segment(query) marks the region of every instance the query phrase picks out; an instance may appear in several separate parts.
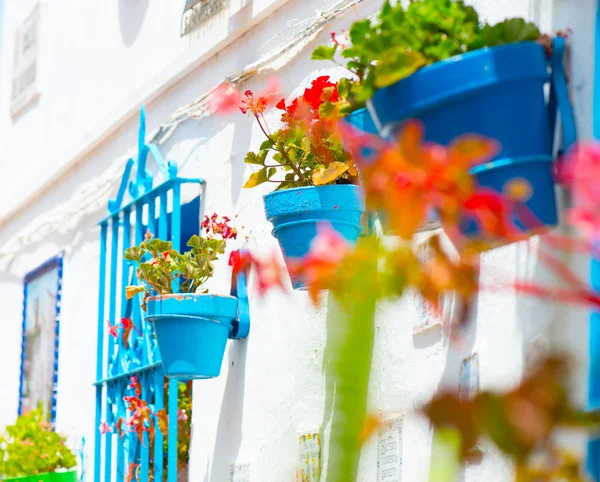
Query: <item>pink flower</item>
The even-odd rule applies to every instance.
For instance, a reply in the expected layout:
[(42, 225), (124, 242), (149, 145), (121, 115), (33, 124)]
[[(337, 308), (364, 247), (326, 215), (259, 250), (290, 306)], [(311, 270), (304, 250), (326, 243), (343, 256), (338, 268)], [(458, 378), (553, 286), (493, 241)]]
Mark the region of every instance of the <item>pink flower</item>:
[(188, 416), (185, 411), (186, 410), (178, 409), (178, 421), (184, 421), (188, 420)]
[(337, 46), (341, 48), (346, 48), (348, 45), (349, 40), (347, 35), (344, 31), (341, 35), (336, 35), (336, 32), (331, 32), (330, 34), (332, 43)]
[(277, 78), (269, 78), (266, 91), (255, 96), (253, 91), (248, 89), (243, 94), (230, 84), (222, 85), (217, 88), (212, 94), (210, 104), (212, 109), (217, 113), (225, 114), (238, 109), (245, 114), (249, 112), (255, 115), (259, 115), (263, 113), (279, 90), (280, 84)]
[(112, 325), (111, 326), (110, 321), (107, 320), (107, 324), (109, 329), (109, 335), (115, 337), (113, 338), (117, 338), (118, 334), (117, 333), (117, 329), (119, 326), (118, 324)]
[(214, 92), (213, 98), (210, 103), (211, 109), (218, 113), (229, 113), (239, 106), (242, 98), (241, 94), (231, 85), (220, 85)]
[[(140, 384), (137, 377), (133, 375), (130, 379), (130, 384), (128, 385), (128, 389), (132, 389), (136, 391), (136, 395), (139, 397), (141, 394), (141, 389)], [(138, 395), (138, 391), (140, 392)]]
[(338, 263), (347, 255), (350, 250), (350, 244), (327, 222), (320, 222), (317, 227), (317, 235), (312, 241), (310, 247), (310, 251), (308, 255), (305, 259), (309, 262), (312, 260), (321, 260), (333, 263)]
[(104, 435), (104, 434), (112, 432), (112, 430), (108, 423), (106, 421), (102, 421), (99, 427), (100, 433)]
[(561, 180), (571, 188), (573, 195), (573, 208), (569, 210), (569, 218), (571, 222), (585, 233), (594, 237), (600, 236), (600, 185), (597, 181), (600, 175), (600, 144), (596, 143), (580, 146), (568, 155), (563, 161), (559, 173)]
[(303, 278), (307, 285), (311, 299), (316, 303), (318, 300), (320, 290), (330, 288), (330, 282), (340, 263), (351, 251), (351, 246), (328, 222), (322, 222), (317, 227), (317, 236), (312, 240), (309, 253), (301, 259), (289, 260), (288, 264), (291, 274)]
[(261, 295), (275, 287), (284, 288), (282, 280), (282, 269), (277, 262), (274, 255), (265, 260), (261, 260), (253, 256), (249, 251), (245, 250), (241, 252), (236, 250), (230, 254), (229, 265), (232, 266), (234, 275), (251, 267), (253, 267), (258, 290)]

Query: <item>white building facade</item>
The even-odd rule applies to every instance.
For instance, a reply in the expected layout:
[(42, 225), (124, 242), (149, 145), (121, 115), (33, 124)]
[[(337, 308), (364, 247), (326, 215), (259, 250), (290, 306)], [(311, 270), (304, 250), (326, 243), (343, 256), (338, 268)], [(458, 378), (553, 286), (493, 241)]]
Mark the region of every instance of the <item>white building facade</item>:
[[(56, 425), (82, 454), (84, 481), (93, 481), (99, 254), (99, 221), (106, 216), (108, 200), (115, 197), (127, 158), (136, 156), (140, 105), (147, 107), (147, 140), (153, 138), (164, 158), (177, 162), (181, 176), (204, 179), (202, 212), (237, 216), (236, 225), (248, 238), (248, 248), (265, 256), (279, 249), (264, 214), (262, 197), (270, 188), (241, 189), (252, 168), (244, 163), (245, 153), (260, 146), (262, 134), (253, 121), (239, 113), (226, 116), (211, 115), (204, 97), (226, 77), (240, 89), (265, 90), (270, 77), (279, 79), (282, 96), (297, 96), (320, 74), (338, 78), (344, 74), (327, 63), (309, 60), (312, 50), (359, 18), (375, 13), (380, 1), (336, 2), (332, 0), (212, 0), (200, 25), (184, 16), (185, 0), (44, 0), (5, 0), (0, 57), (0, 299), (2, 303), (0, 350), (0, 428), (14, 421), (20, 405), (25, 275), (62, 252), (62, 281), (56, 388)], [(248, 340), (229, 342), (220, 378), (194, 382), (189, 481), (232, 481), (231, 468), (237, 466), (239, 480), (274, 482), (293, 480), (299, 456), (299, 435), (319, 432), (322, 442), (323, 481), (326, 471), (332, 400), (327, 397), (328, 306), (313, 307), (304, 291), (273, 292), (262, 297), (250, 282), (251, 331)], [(422, 317), (418, 302), (410, 296), (378, 307), (369, 409), (395, 421), (401, 448), (396, 481), (426, 482), (431, 454), (431, 428), (412, 412), (444, 386), (458, 387), (462, 361), (473, 362), (480, 389), (508, 389), (519, 382), (533, 353), (559, 347), (578, 361), (571, 394), (583, 405), (588, 404), (588, 311), (520, 297), (510, 290), (481, 290), (471, 324), (460, 345), (450, 346), (446, 328), (415, 329)], [(519, 16), (535, 21), (546, 33), (571, 28), (569, 67), (572, 97), (580, 141), (593, 138), (594, 35), (597, 6), (595, 0), (471, 0), (487, 21)], [(543, 240), (538, 237), (483, 254), (481, 282), (547, 279), (534, 250)], [(511, 466), (491, 448), (484, 448), (483, 460), (464, 469), (464, 481), (510, 481)], [(378, 477), (378, 440), (375, 436), (363, 449), (359, 472), (360, 481), (388, 480)], [(564, 258), (585, 280), (588, 276), (588, 259)], [(221, 260), (223, 274), (212, 281), (213, 290), (227, 292), (226, 259)], [(586, 456), (586, 437), (569, 440), (569, 446)], [(273, 111), (266, 117), (275, 124), (278, 114)], [(247, 467), (249, 480), (240, 474)]]

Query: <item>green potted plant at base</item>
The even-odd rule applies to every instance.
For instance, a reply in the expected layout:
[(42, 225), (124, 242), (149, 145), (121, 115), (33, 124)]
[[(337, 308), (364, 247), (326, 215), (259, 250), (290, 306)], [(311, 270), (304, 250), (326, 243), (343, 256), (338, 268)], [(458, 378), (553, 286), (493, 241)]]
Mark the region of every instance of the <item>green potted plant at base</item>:
[[(245, 163), (261, 166), (259, 170), (253, 173), (245, 184), (244, 188), (251, 188), (264, 183), (272, 183), (277, 186), (274, 192), (264, 196), (266, 217), (273, 225), (273, 234), (279, 242), (286, 260), (303, 257), (308, 253), (312, 239), (316, 236), (318, 222), (327, 221), (347, 240), (354, 243), (361, 231), (361, 217), (364, 212), (363, 194), (358, 184), (358, 174), (352, 156), (344, 149), (334, 130), (332, 118), (321, 107), (336, 104), (339, 100), (337, 84), (330, 82), (329, 76), (321, 76), (314, 80), (302, 95), (287, 105), (283, 98), (275, 107), (283, 111), (281, 118), (283, 127), (272, 133), (263, 115), (268, 102), (266, 97), (254, 97), (252, 91), (246, 91), (240, 110), (253, 115), (266, 138), (257, 152), (248, 152)], [(293, 288), (302, 288), (304, 284), (302, 280), (292, 277)]]
[(6, 427), (6, 433), (0, 437), (0, 478), (6, 482), (77, 482), (77, 471), (71, 469), (76, 466), (76, 458), (73, 452), (67, 447), (65, 438), (53, 430), (51, 424), (45, 421), (42, 406), (19, 417), (14, 425)]

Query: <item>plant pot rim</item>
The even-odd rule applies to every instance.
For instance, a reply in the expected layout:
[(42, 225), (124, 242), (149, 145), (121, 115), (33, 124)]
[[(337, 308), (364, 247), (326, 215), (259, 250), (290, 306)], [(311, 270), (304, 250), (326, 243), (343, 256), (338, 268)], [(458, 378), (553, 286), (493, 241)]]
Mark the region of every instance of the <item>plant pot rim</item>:
[(313, 189), (336, 188), (353, 188), (363, 190), (359, 184), (327, 184), (329, 185), (315, 186), (305, 186), (288, 188), (280, 190), (273, 191), (263, 196), (265, 198), (270, 197), (284, 193), (288, 194), (292, 191), (304, 191)]
[(146, 301), (159, 301), (165, 299), (169, 299), (173, 298), (178, 299), (182, 301), (189, 297), (190, 298), (229, 298), (237, 301), (236, 297), (229, 295), (218, 294), (210, 293), (174, 293), (172, 294), (160, 295), (156, 295), (148, 297)]
[[(458, 63), (458, 62), (505, 50), (524, 50), (535, 49), (543, 51), (544, 47), (540, 44), (534, 41), (524, 41), (501, 45), (488, 47), (483, 47), (479, 49), (455, 55), (446, 59), (441, 60), (420, 68), (408, 76), (399, 80), (388, 86), (383, 87), (377, 90), (380, 91), (385, 90), (403, 81), (416, 78), (421, 75), (426, 75), (430, 72), (434, 72), (439, 69)], [(371, 102), (370, 98), (367, 102)]]
[(493, 86), (506, 89), (508, 84), (525, 80), (540, 82), (540, 87), (550, 81), (548, 66), (549, 61), (542, 46), (536, 42), (529, 41), (491, 47), (486, 47), (454, 56), (423, 67), (410, 75), (384, 87), (378, 89), (367, 102), (367, 107), (375, 123), (385, 136), (386, 126), (397, 123), (409, 118), (417, 117), (423, 112), (427, 112), (451, 102), (457, 102), (465, 96), (481, 95)]

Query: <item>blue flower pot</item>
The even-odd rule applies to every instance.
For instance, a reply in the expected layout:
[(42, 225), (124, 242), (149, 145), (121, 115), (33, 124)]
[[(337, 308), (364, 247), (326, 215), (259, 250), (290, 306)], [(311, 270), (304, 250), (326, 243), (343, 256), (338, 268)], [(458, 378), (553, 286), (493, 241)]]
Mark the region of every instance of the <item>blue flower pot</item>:
[(378, 134), (377, 128), (367, 108), (361, 108), (351, 113), (344, 119), (350, 124), (356, 128), (368, 133), (373, 134)]
[(217, 377), (220, 371), (226, 345), (232, 326), (232, 322), (236, 319), (238, 304), (237, 297), (203, 294), (174, 294), (170, 295), (150, 297), (147, 301), (147, 313), (146, 320), (154, 324), (157, 341), (165, 376), (186, 379), (199, 379)]
[[(544, 48), (535, 42), (523, 42), (470, 52), (426, 67), (391, 86), (378, 90), (368, 104), (369, 110), (382, 135), (387, 138), (395, 137), (405, 120), (415, 117), (424, 123), (426, 140), (446, 145), (458, 136), (474, 133), (499, 141), (502, 149), (492, 161), (475, 167), (471, 171), (480, 187), (491, 189), (499, 193), (512, 192), (513, 182), (525, 181), (529, 188), (524, 204), (536, 221), (523, 223), (522, 210), (515, 209), (511, 214), (512, 220), (524, 231), (537, 230), (557, 225), (557, 213), (553, 173), (553, 118), (543, 90), (550, 79)], [(462, 227), (465, 234), (476, 237), (482, 233), (474, 220), (465, 220)]]
[[(355, 243), (361, 231), (360, 219), (365, 210), (363, 195), (361, 188), (355, 185), (347, 184), (307, 187), (293, 188), (274, 192), (264, 196), (265, 210), (267, 219), (273, 224), (272, 234), (278, 240), (286, 260), (296, 258), (300, 258), (308, 254), (311, 242), (317, 233), (317, 223), (326, 221), (350, 243)], [(305, 287), (305, 282), (298, 278), (292, 278), (292, 283), (295, 289)]]

